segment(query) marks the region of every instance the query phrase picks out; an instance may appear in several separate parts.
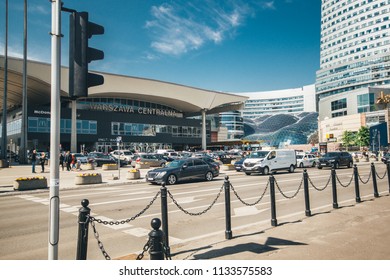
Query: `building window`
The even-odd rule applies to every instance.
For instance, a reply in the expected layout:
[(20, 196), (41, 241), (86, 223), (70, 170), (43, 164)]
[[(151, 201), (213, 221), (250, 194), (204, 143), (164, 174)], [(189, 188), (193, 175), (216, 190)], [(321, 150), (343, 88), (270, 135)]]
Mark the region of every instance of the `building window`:
[(334, 111), (347, 108), (347, 103), (346, 98), (345, 98), (331, 102), (331, 111)]
[(357, 105), (358, 113), (368, 112), (373, 111), (375, 110), (374, 106), (375, 102), (375, 97), (374, 93), (369, 93), (365, 94), (359, 95), (357, 97)]
[[(28, 117), (28, 132), (45, 133), (50, 133), (50, 118)], [(77, 120), (77, 134), (84, 134), (97, 135), (97, 121), (89, 120)], [(71, 119), (60, 119), (60, 133), (67, 134), (71, 134)]]

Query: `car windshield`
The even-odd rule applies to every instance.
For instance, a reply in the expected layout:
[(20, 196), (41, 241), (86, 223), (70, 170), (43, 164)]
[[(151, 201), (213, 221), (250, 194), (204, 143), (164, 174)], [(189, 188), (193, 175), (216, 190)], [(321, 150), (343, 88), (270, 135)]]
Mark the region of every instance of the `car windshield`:
[(265, 158), (266, 156), (269, 152), (267, 151), (256, 151), (258, 152), (253, 152), (247, 157), (250, 158)]
[(297, 160), (298, 159), (302, 159), (303, 157), (303, 155), (296, 155)]
[(128, 151), (123, 152), (124, 155), (132, 155), (132, 153)]

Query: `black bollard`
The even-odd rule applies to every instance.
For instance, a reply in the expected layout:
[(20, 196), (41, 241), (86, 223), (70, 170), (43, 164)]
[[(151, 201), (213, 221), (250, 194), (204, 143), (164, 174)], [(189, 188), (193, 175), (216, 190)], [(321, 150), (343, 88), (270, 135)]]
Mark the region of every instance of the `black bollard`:
[(82, 207), (79, 209), (78, 224), (79, 222), (78, 231), (78, 239), (76, 256), (76, 260), (86, 260), (87, 258), (88, 235), (89, 229), (89, 223), (88, 218), (90, 214), (90, 208), (88, 208), (89, 203), (89, 199), (83, 199), (81, 202)]
[(168, 214), (167, 195), (167, 189), (165, 185), (165, 183), (163, 183), (161, 189), (161, 207), (162, 223), (162, 227), (164, 234), (164, 239), (163, 239), (167, 256), (170, 256), (169, 238), (168, 225)]
[(378, 189), (377, 187), (376, 172), (374, 163), (371, 163), (371, 172), (373, 180), (374, 197), (379, 197)]
[(153, 229), (149, 234), (150, 247), (149, 252), (150, 256), (150, 260), (164, 260), (164, 253), (163, 246), (164, 232), (159, 229), (161, 225), (161, 220), (157, 218), (153, 218), (151, 222), (151, 225)]
[(389, 192), (390, 194), (390, 162), (387, 162), (386, 166), (387, 164), (387, 172), (388, 180)]
[(360, 203), (361, 201), (360, 195), (359, 182), (359, 178), (358, 169), (356, 164), (354, 164), (354, 174), (355, 190), (355, 194), (356, 198), (355, 199), (357, 203)]
[(230, 194), (230, 186), (229, 177), (227, 176), (225, 176), (224, 184), (225, 200), (225, 222), (226, 226), (225, 235), (225, 239), (232, 239), (231, 220), (231, 213)]
[(277, 226), (276, 212), (276, 208), (275, 191), (275, 179), (272, 174), (271, 176), (270, 174), (269, 178), (270, 184), (270, 190), (271, 208), (271, 225), (273, 226)]
[(332, 182), (332, 186), (333, 202), (333, 207), (334, 209), (338, 209), (337, 195), (336, 180), (336, 172), (334, 168), (332, 168), (331, 172)]
[(309, 193), (308, 175), (307, 171), (308, 170), (304, 169), (303, 174), (304, 191), (305, 203), (306, 211), (305, 209), (305, 214), (307, 217), (311, 216), (310, 204)]

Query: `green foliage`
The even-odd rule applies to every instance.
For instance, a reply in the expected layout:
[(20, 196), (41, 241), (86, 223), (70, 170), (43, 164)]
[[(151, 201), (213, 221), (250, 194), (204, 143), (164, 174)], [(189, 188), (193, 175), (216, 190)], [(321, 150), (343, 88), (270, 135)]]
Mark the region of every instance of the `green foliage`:
[(341, 140), (344, 146), (348, 148), (349, 147), (355, 145), (356, 139), (356, 133), (351, 131), (346, 130), (346, 131), (343, 132)]
[(360, 146), (361, 147), (369, 146), (370, 135), (369, 134), (369, 128), (365, 126), (362, 126), (357, 133), (356, 138), (356, 144)]

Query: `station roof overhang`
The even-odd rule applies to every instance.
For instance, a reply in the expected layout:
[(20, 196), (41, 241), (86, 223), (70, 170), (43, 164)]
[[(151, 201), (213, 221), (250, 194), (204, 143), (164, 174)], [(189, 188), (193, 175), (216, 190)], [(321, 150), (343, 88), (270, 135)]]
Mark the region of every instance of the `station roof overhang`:
[[(202, 110), (209, 114), (242, 109), (244, 103), (249, 97), (222, 92), (197, 88), (168, 82), (144, 78), (97, 72), (95, 72), (104, 76), (104, 84), (96, 87), (89, 88), (88, 98), (98, 97), (131, 99), (151, 102), (168, 106), (178, 111), (182, 112), (184, 116), (193, 116), (200, 115)], [(51, 64), (28, 60), (27, 63), (27, 88), (28, 104), (49, 104), (51, 100)], [(20, 107), (22, 103), (23, 83), (23, 60), (18, 58), (9, 57), (7, 61), (7, 107), (10, 108)], [(68, 68), (61, 66), (61, 97), (68, 98)], [(4, 76), (5, 72), (4, 65), (4, 56), (0, 56), (0, 89), (3, 94), (4, 90)], [(0, 101), (0, 108), (3, 107), (3, 97)]]

